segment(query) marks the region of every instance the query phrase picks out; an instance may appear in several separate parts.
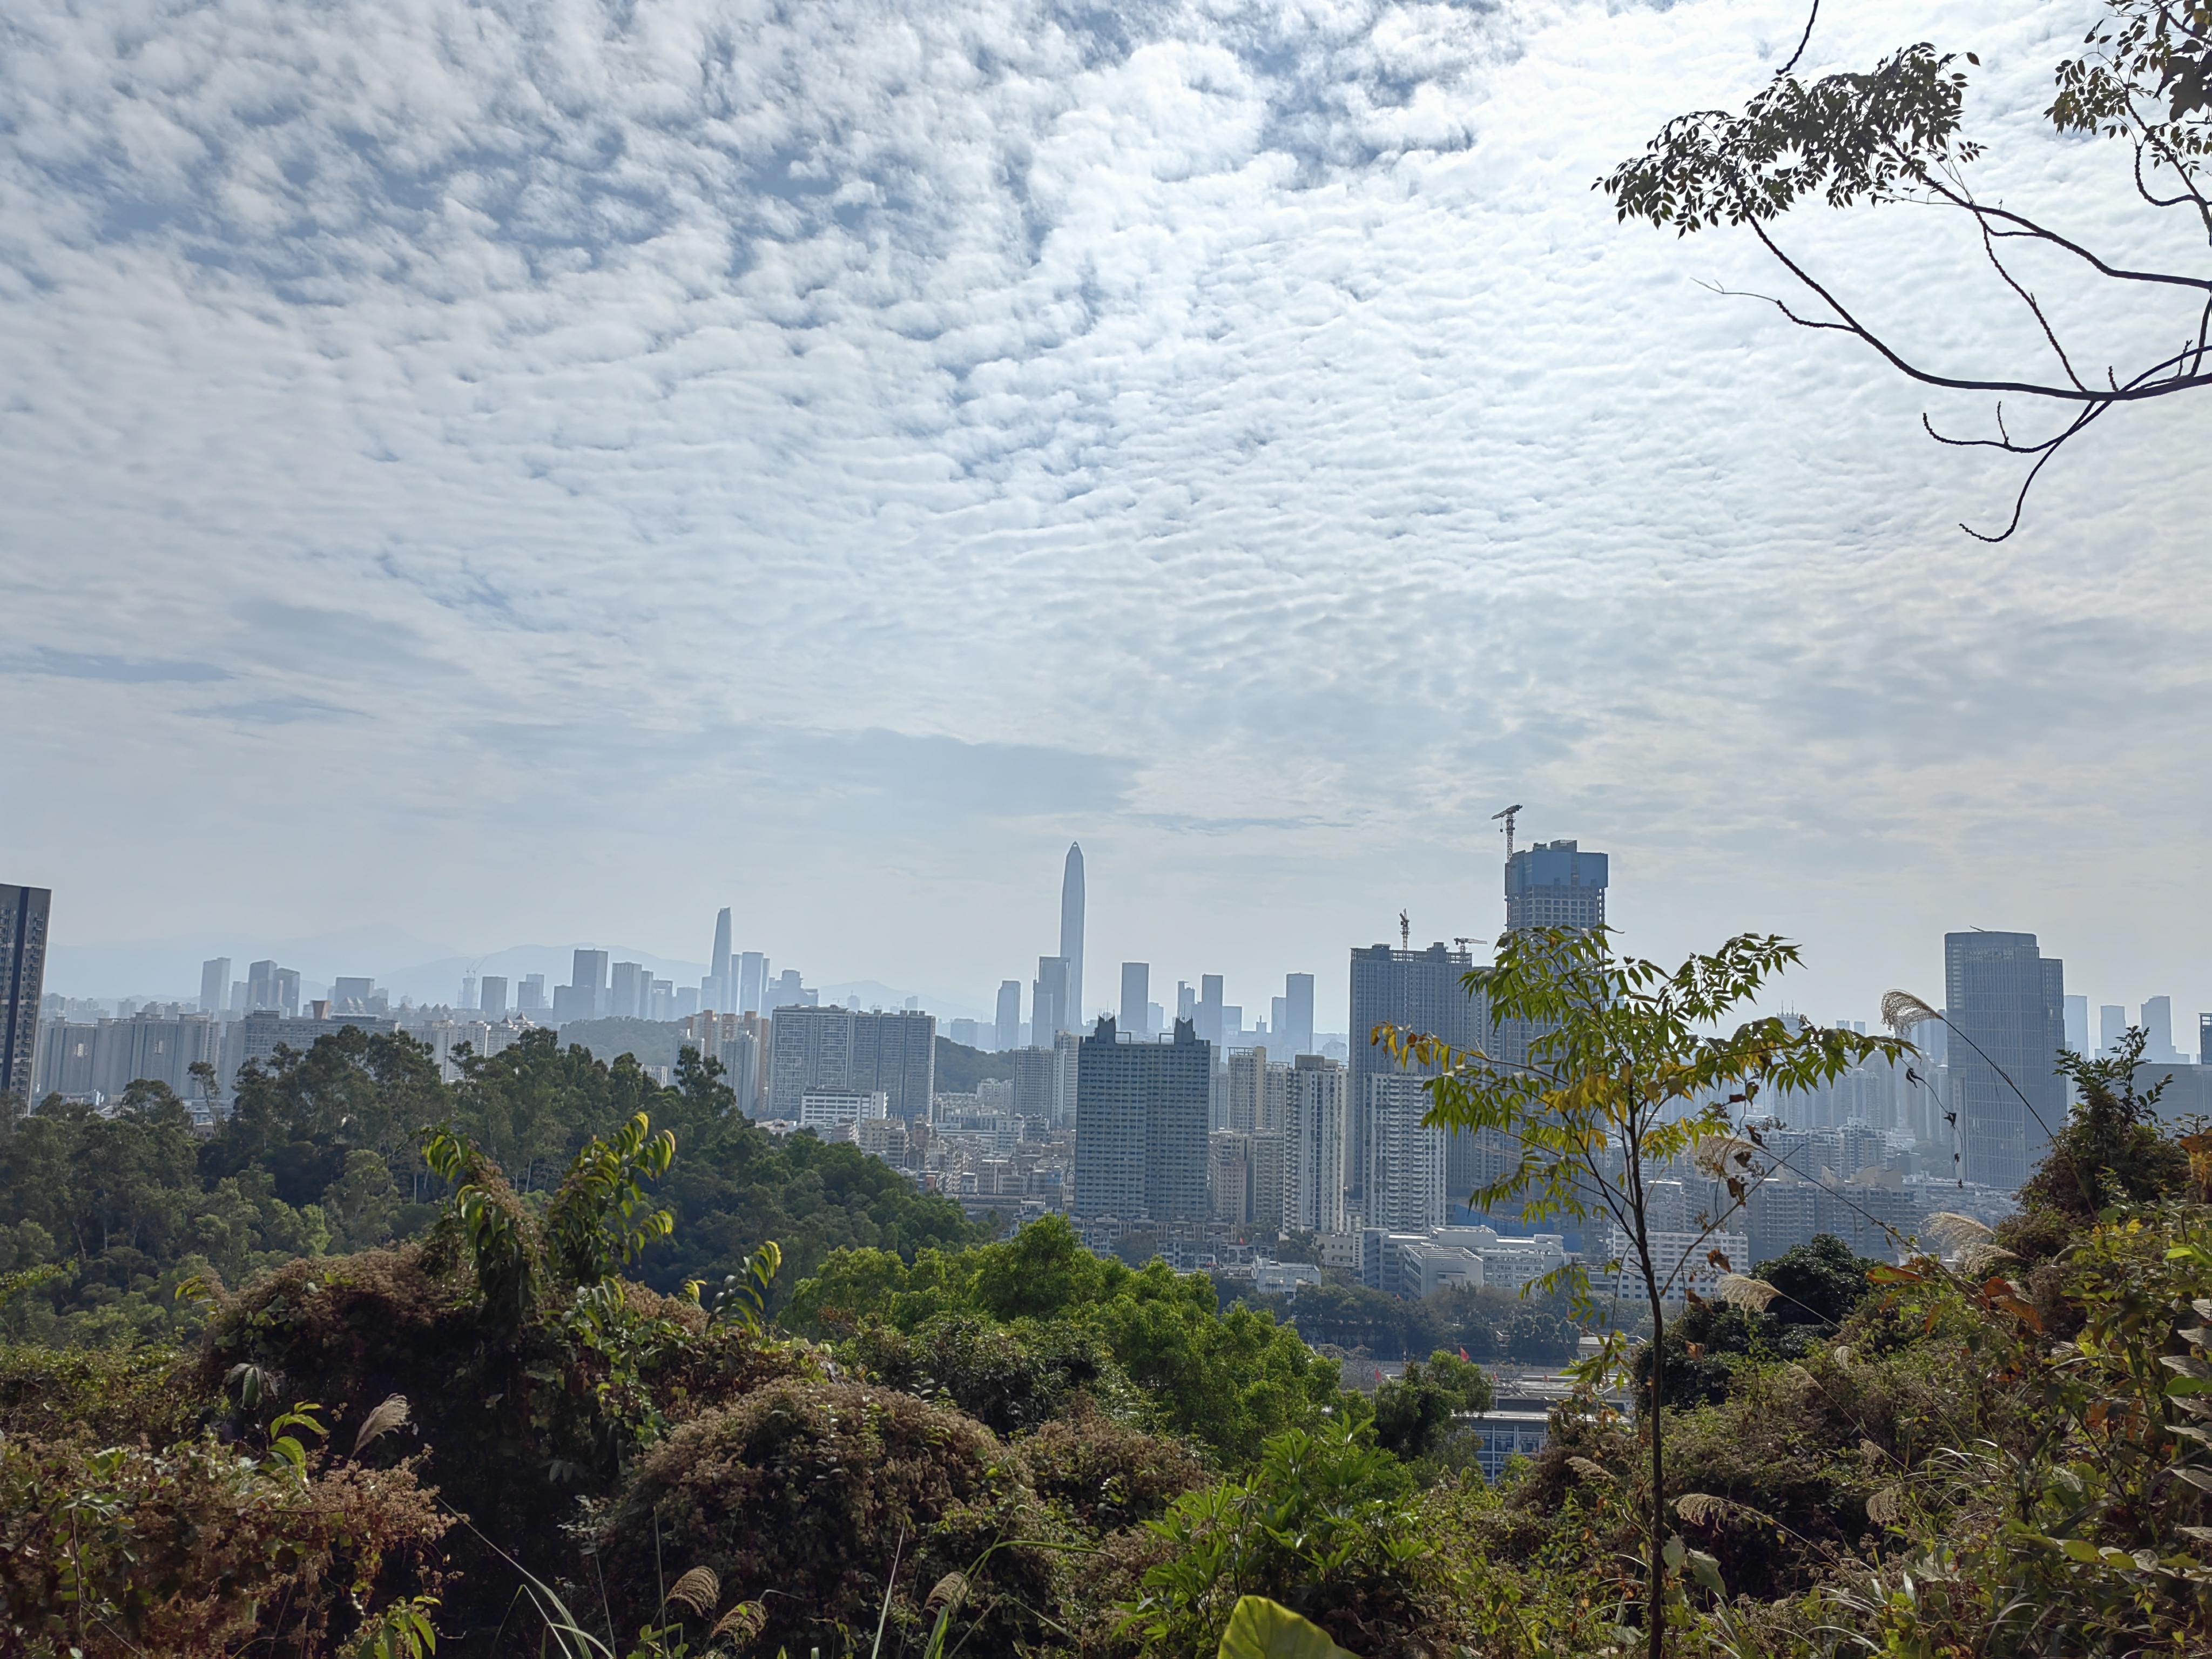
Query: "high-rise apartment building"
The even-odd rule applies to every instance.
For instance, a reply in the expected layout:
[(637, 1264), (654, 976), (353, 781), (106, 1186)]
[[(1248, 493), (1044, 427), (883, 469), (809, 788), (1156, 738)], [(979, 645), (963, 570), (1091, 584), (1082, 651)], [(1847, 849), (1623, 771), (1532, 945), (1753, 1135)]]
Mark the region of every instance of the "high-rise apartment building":
[(1120, 994), (1117, 1015), (1117, 1029), (1147, 1040), (1154, 1034), (1149, 1025), (1149, 963), (1124, 962), (1121, 965)]
[(1208, 1118), (1212, 1067), (1212, 1046), (1200, 1041), (1188, 1023), (1179, 1021), (1170, 1041), (1121, 1041), (1114, 1019), (1103, 1017), (1079, 1044), (1075, 1182), (1073, 1212), (1076, 1216), (1154, 1221), (1204, 1220), (1208, 1212)]
[(1364, 1110), (1367, 1123), (1361, 1137), (1366, 1152), (1361, 1210), (1364, 1227), (1404, 1232), (1423, 1231), (1445, 1224), (1452, 1196), (1447, 1184), (1447, 1136), (1442, 1129), (1422, 1126), (1431, 1101), (1419, 1078), (1388, 1073), (1370, 1074)]
[(81, 1100), (112, 1103), (119, 1098), (131, 1083), (142, 1079), (162, 1083), (189, 1103), (198, 1103), (203, 1092), (190, 1067), (203, 1061), (221, 1070), (225, 1027), (214, 1016), (183, 1014), (146, 1009), (127, 1018), (101, 1019), (90, 1025), (47, 1021), (38, 1059), (36, 1098), (54, 1093)]
[(1000, 1050), (1011, 1050), (1021, 1047), (1020, 1026), (1021, 987), (1018, 980), (1003, 981), (997, 994), (995, 1010), (995, 1047)]
[(1314, 975), (1293, 973), (1286, 975), (1283, 1011), (1276, 1022), (1281, 1029), (1272, 1033), (1278, 1040), (1272, 1045), (1279, 1054), (1288, 1057), (1314, 1051)]
[(2044, 1154), (2050, 1135), (2064, 1121), (2066, 1089), (2053, 1064), (2065, 1037), (2063, 962), (2040, 957), (2033, 933), (1975, 932), (1945, 934), (1947, 1017), (1957, 1041), (1950, 1046), (1949, 1074), (1963, 1141), (1963, 1173), (1966, 1180), (2011, 1192), (2020, 1187)]
[(1226, 1130), (1249, 1135), (1266, 1127), (1267, 1081), (1270, 1069), (1267, 1051), (1261, 1047), (1231, 1052), (1226, 1057), (1226, 1097), (1223, 1126)]
[(0, 1095), (31, 1104), (43, 982), (43, 972), (50, 927), (51, 889), (0, 884)]
[(502, 975), (483, 975), (480, 981), (478, 1006), (484, 1020), (495, 1022), (503, 1020), (507, 1012), (508, 979)]
[[(1478, 1046), (1489, 1038), (1489, 1023), (1485, 1000), (1470, 994), (1462, 981), (1474, 966), (1471, 953), (1437, 943), (1423, 951), (1395, 950), (1383, 944), (1351, 952), (1349, 1092), (1352, 1100), (1367, 1101), (1370, 1077), (1390, 1075), (1432, 1076), (1437, 1067), (1400, 1066), (1370, 1037), (1377, 1026), (1393, 1025), (1429, 1034), (1457, 1049)], [(1474, 1137), (1462, 1133), (1450, 1137), (1449, 1178), (1455, 1188), (1473, 1188)], [(1350, 1168), (1354, 1182), (1363, 1181), (1367, 1157), (1363, 1113), (1354, 1118)]]
[(1505, 875), (1508, 930), (1537, 927), (1594, 928), (1603, 926), (1609, 860), (1606, 854), (1581, 852), (1575, 840), (1556, 840), (1516, 851), (1507, 862)]
[(836, 1006), (786, 1006), (777, 1009), (772, 1019), (767, 1109), (771, 1118), (797, 1121), (806, 1091), (881, 1092), (887, 1096), (889, 1115), (910, 1121), (928, 1121), (933, 1089), (935, 1024), (934, 1016), (917, 1011), (861, 1012)]
[(2212, 1012), (2200, 1012), (2198, 1018), (2198, 1032), (2199, 1037), (2198, 1064), (2212, 1067)]
[[(1066, 964), (1058, 1030), (1081, 1031), (1084, 1025), (1083, 989), (1086, 897), (1084, 859), (1079, 843), (1072, 843), (1065, 861), (1060, 935), (1060, 956)], [(1045, 1039), (1041, 1034), (1036, 1040), (1042, 1044)]]
[(204, 962), (198, 1006), (201, 1012), (213, 1018), (219, 1018), (228, 1010), (231, 967), (230, 958), (216, 958)]
[(1284, 1173), (1283, 1226), (1287, 1230), (1340, 1234), (1347, 1231), (1346, 1184), (1351, 1150), (1346, 1094), (1347, 1074), (1333, 1060), (1319, 1055), (1300, 1055), (1295, 1060), (1289, 1079), (1282, 1136)]

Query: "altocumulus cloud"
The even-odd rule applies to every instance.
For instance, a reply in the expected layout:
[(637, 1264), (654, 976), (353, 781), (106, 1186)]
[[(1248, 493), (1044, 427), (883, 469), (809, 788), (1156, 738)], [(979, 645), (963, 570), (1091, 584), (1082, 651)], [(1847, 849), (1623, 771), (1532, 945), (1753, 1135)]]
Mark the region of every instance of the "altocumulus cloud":
[[(214, 4), (130, 9), (15, 6), (1, 58), (0, 276), (8, 585), (55, 673), (131, 684), (133, 719), (170, 726), (190, 763), (316, 754), (325, 807), (360, 789), (527, 817), (608, 765), (644, 794), (724, 779), (751, 803), (901, 793), (933, 820), (1121, 817), (1133, 835), (1287, 837), (1321, 861), (1455, 837), (1499, 791), (1545, 799), (1658, 879), (1897, 872), (1973, 827), (2033, 866), (2060, 797), (2142, 797), (2201, 683), (2202, 589), (2171, 525), (2185, 486), (2114, 434), (2057, 471), (2027, 538), (1993, 552), (1956, 533), (2000, 486), (1913, 435), (1920, 400), (1856, 359), (1692, 284), (1770, 285), (1739, 240), (1618, 229), (1588, 181), (1679, 107), (1737, 100), (1796, 42), (1793, 9), (1549, 3), (890, 3)], [(1923, 35), (1977, 47), (1990, 67), (1976, 118), (2008, 143), (2005, 188), (2087, 216), (2117, 155), (2037, 134), (2041, 85), (2079, 7), (1874, 7), (1817, 39), (1837, 64)], [(1889, 315), (1974, 286), (1956, 249), (1893, 221), (1792, 227)], [(2014, 330), (1948, 301), (1932, 307), (1931, 349), (2021, 345)], [(193, 693), (199, 662), (249, 688)], [(26, 738), (37, 769), (82, 763)]]

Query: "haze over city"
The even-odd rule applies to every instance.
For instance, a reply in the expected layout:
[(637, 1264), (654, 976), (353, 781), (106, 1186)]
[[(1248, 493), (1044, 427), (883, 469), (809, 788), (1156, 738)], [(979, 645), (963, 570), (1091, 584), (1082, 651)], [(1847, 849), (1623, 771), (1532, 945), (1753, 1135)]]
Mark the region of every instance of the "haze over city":
[[(707, 920), (732, 903), (742, 938), (824, 984), (870, 982), (975, 1005), (1045, 948), (1060, 850), (1080, 838), (1092, 860), (1092, 955), (1261, 988), (1313, 970), (1328, 1024), (1350, 945), (1495, 933), (1502, 850), (1489, 814), (1525, 801), (1528, 830), (1607, 848), (1627, 945), (1661, 956), (1753, 927), (1799, 939), (1808, 959), (1780, 994), (1817, 1017), (1866, 1015), (1893, 983), (1933, 994), (1947, 928), (2033, 930), (2098, 1000), (2208, 1006), (2202, 708), (2207, 603), (2185, 523), (2202, 409), (2114, 415), (2049, 468), (2019, 536), (1986, 547), (1955, 526), (2001, 515), (2014, 476), (1922, 436), (1917, 415), (1987, 424), (1988, 400), (1921, 395), (1846, 341), (1804, 337), (1760, 302), (1707, 292), (1772, 287), (1747, 238), (1623, 228), (1589, 183), (1686, 99), (1725, 103), (1773, 69), (1799, 32), (1790, 7), (1158, 7), (1115, 21), (1010, 1), (936, 14), (854, 3), (781, 18), (664, 4), (623, 22), (480, 12), (463, 47), (441, 11), (211, 5), (150, 27), (99, 11), (20, 8), (0, 74), (16, 115), (4, 153), (0, 691), (6, 873), (57, 891), (52, 984), (76, 995), (183, 995), (200, 956), (291, 954), (330, 936), (329, 975), (589, 941), (702, 968)], [(2079, 32), (2069, 8), (1860, 5), (1820, 21), (1808, 72), (1934, 31), (1978, 50), (1970, 114), (2003, 143), (1986, 183), (2132, 249), (2158, 237), (2094, 189), (2111, 158), (2040, 125), (2049, 58)], [(1789, 234), (1874, 308), (1967, 283), (1948, 246), (1899, 211), (1793, 220)], [(1915, 325), (1938, 352), (2014, 341), (2017, 319), (1963, 306)]]

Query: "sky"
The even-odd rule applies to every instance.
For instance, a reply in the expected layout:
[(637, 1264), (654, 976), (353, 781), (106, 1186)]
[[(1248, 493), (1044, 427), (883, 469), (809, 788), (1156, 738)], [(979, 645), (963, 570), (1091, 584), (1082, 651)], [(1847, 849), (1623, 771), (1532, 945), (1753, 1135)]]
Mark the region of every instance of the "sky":
[[(1802, 332), (1758, 298), (1785, 282), (1745, 235), (1620, 226), (1592, 181), (1683, 109), (1740, 105), (1796, 46), (1803, 14), (1785, 4), (1199, 0), (1124, 4), (354, 0), (19, 4), (0, 33), (0, 875), (54, 888), (55, 989), (191, 996), (198, 983), (112, 983), (128, 966), (323, 940), (311, 976), (590, 940), (696, 963), (726, 903), (738, 939), (819, 984), (867, 980), (977, 1006), (1055, 947), (1060, 862), (1071, 839), (1087, 853), (1091, 1000), (1111, 999), (1120, 960), (1150, 960), (1155, 987), (1218, 971), (1248, 1009), (1312, 970), (1324, 1027), (1342, 1020), (1347, 945), (1494, 934), (1503, 920), (1496, 810), (1521, 802), (1520, 835), (1607, 850), (1626, 948), (1664, 957), (1753, 928), (1798, 939), (1808, 962), (1777, 996), (1818, 1018), (1867, 1018), (1892, 984), (1938, 1000), (1944, 930), (2031, 929), (2094, 1003), (2172, 994), (2179, 1024), (2212, 1003), (2207, 935), (2204, 548), (2196, 471), (2212, 403), (2116, 413), (2050, 467), (2018, 537), (1987, 546), (1958, 527), (2002, 522), (2017, 474), (2002, 458), (1931, 444), (1918, 422), (1987, 434), (1987, 400), (1917, 391), (1840, 337)], [(2093, 5), (1882, 2), (1825, 9), (1802, 68), (1860, 68), (1914, 39), (1971, 51), (1977, 185), (2124, 255), (2202, 266), (2185, 227), (2130, 205), (2124, 150), (2051, 135), (2039, 112)], [(1957, 224), (1900, 208), (1792, 215), (1788, 244), (1931, 362), (2045, 374), (2044, 348)], [(2089, 362), (2124, 362), (2186, 321), (2046, 264), (2024, 272)]]

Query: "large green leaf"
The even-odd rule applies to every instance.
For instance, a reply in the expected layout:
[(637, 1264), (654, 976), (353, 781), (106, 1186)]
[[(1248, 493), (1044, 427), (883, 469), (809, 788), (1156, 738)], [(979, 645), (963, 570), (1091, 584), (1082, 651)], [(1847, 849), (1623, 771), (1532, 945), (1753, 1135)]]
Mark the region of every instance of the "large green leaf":
[(1264, 1597), (1249, 1595), (1240, 1598), (1233, 1610), (1218, 1650), (1218, 1659), (1356, 1659), (1335, 1644), (1322, 1629), (1280, 1604)]

